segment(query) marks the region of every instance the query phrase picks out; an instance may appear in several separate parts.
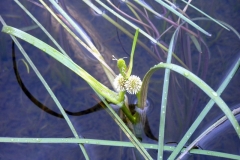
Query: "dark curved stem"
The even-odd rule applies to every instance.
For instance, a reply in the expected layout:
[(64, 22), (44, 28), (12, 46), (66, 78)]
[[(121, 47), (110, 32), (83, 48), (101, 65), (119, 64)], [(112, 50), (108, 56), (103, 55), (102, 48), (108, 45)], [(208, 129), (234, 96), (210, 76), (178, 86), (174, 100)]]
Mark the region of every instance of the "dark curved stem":
[(154, 38), (155, 37), (158, 37), (159, 36), (159, 32), (158, 31), (154, 25), (146, 15), (138, 8), (133, 4), (131, 2), (127, 1), (126, 3), (129, 5), (141, 14), (147, 21), (149, 23), (155, 34)]
[(152, 29), (152, 27), (148, 25), (143, 22), (136, 19), (122, 11), (117, 7), (109, 0), (106, 1), (115, 9), (120, 13), (130, 19), (140, 24), (141, 24), (146, 27)]
[[(13, 41), (12, 43), (12, 55), (13, 67), (16, 78), (18, 83), (22, 90), (25, 94), (37, 107), (51, 115), (52, 115), (59, 118), (64, 118), (63, 115), (56, 112), (52, 110), (43, 104), (32, 95), (24, 84), (22, 80), (18, 71), (16, 60), (15, 51), (15, 46)], [(72, 112), (64, 109), (67, 114), (74, 116), (79, 116), (91, 113), (97, 111), (101, 110), (102, 109), (101, 104), (100, 106), (99, 103), (94, 106), (86, 110), (76, 112)]]

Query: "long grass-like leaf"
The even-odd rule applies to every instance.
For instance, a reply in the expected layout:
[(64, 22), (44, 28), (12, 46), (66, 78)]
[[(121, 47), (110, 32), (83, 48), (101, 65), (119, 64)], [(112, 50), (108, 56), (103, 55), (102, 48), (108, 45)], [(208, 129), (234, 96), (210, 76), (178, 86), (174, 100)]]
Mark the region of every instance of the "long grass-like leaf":
[[(167, 102), (168, 89), (170, 73), (170, 69), (166, 68), (165, 70), (164, 81), (162, 97), (162, 100), (160, 116), (161, 117), (159, 129), (159, 133), (158, 150), (158, 159), (162, 159), (163, 157), (163, 151), (164, 141), (165, 123), (165, 117)], [(139, 96), (138, 107), (143, 108), (144, 108), (146, 102), (147, 96), (148, 85), (151, 77), (154, 72), (148, 72), (144, 77), (142, 87)], [(174, 43), (177, 37), (178, 32), (180, 28), (180, 25), (174, 33), (171, 39), (168, 52), (167, 63), (171, 63), (173, 52), (173, 50), (175, 43)]]
[(84, 29), (75, 22), (62, 8), (58, 5), (56, 1), (52, 0), (49, 0), (58, 12), (65, 18), (66, 18), (67, 22), (71, 24), (74, 29), (75, 27), (75, 29), (87, 44), (92, 50), (97, 51), (95, 52), (91, 52), (95, 54), (96, 54), (102, 58), (103, 59), (101, 55), (98, 51), (97, 49), (91, 40), (91, 39), (84, 30)]
[[(218, 120), (207, 129), (199, 136), (190, 144), (188, 146), (184, 151), (177, 159), (177, 160), (181, 160), (196, 144), (207, 135), (215, 129), (221, 126), (227, 119), (227, 118), (228, 117), (224, 116)], [(238, 108), (233, 110), (233, 112), (232, 110), (233, 115), (239, 114), (240, 112), (240, 106), (238, 103)]]
[[(83, 0), (83, 2), (84, 2), (95, 11), (99, 14), (100, 14), (107, 20), (119, 29), (128, 36), (133, 39), (134, 37), (130, 32), (123, 27), (117, 23), (110, 17), (106, 14), (103, 14), (101, 10), (94, 5), (90, 0)], [(157, 59), (158, 59), (156, 55), (141, 41), (139, 40), (136, 42), (139, 44), (146, 50), (154, 57)], [(180, 60), (182, 59), (180, 59), (173, 53), (174, 58), (183, 66), (186, 68), (189, 68)], [(161, 43), (157, 42), (157, 45), (163, 49), (163, 50), (168, 51), (168, 48), (167, 48), (163, 45)], [(148, 35), (147, 39), (149, 37)], [(137, 26), (136, 29), (138, 28)], [(140, 29), (139, 31), (141, 31)]]
[[(88, 139), (68, 138), (25, 138), (7, 137), (0, 137), (0, 142), (9, 143), (21, 143), (46, 144), (76, 144), (83, 143), (81, 144), (87, 143), (85, 144), (100, 145), (112, 146), (121, 147), (134, 147), (134, 145), (130, 142), (112, 141), (106, 140), (92, 139)], [(231, 159), (239, 160), (240, 158), (240, 156), (238, 155), (231, 154), (227, 153), (213, 151), (207, 150), (197, 149), (193, 149), (189, 152), (192, 154), (201, 155), (210, 155), (214, 157), (224, 158)], [(158, 146), (155, 144), (141, 143), (144, 148), (149, 149), (157, 149)], [(172, 151), (176, 148), (173, 146), (164, 146), (164, 150), (167, 151)]]
[[(97, 50), (95, 46), (83, 29), (78, 25), (76, 23), (61, 7), (54, 1), (56, 0), (49, 0), (51, 3), (56, 9), (68, 22), (69, 23), (72, 25), (81, 36), (83, 39), (92, 50)], [(98, 52), (95, 52), (96, 55), (97, 53), (100, 57), (102, 55)]]
[(27, 42), (42, 50), (57, 60), (70, 69), (82, 78), (92, 87), (98, 91), (104, 97), (111, 102), (116, 104), (120, 103), (121, 99), (119, 102), (118, 95), (116, 92), (112, 91), (105, 86), (99, 82), (93, 77), (89, 74), (83, 69), (66, 56), (62, 54), (55, 49), (50, 46), (49, 45), (34, 37), (29, 34), (26, 33), (13, 27), (7, 26), (3, 26), (3, 27), (2, 31), (6, 33), (10, 34), (22, 39)]
[(174, 13), (175, 14), (188, 23), (201, 32), (209, 36), (211, 36), (211, 34), (207, 32), (199, 26), (197, 25), (189, 19), (187, 18), (183, 15), (175, 10), (175, 9), (168, 5), (164, 2), (161, 0), (154, 0), (156, 1), (160, 4), (166, 8), (170, 11)]
[[(12, 27), (6, 26), (4, 26), (2, 31), (13, 35), (23, 39), (24, 40), (30, 43), (33, 42), (35, 43), (32, 45), (38, 46), (38, 48), (43, 50), (50, 55), (62, 63), (70, 69), (76, 73), (88, 82), (92, 88), (96, 90), (96, 93), (103, 95), (105, 95), (106, 98), (111, 101), (112, 97), (114, 100), (114, 96), (116, 97), (115, 98), (119, 96), (114, 92), (110, 90), (106, 90), (107, 88), (98, 82), (86, 72), (81, 68), (75, 64), (74, 63), (74, 62), (58, 52), (57, 55), (55, 55), (57, 51), (46, 44), (45, 44), (39, 40), (19, 30)], [(124, 126), (124, 130), (123, 130), (130, 139), (134, 144), (138, 150), (142, 153), (144, 157), (148, 159), (152, 159), (150, 155), (147, 152), (141, 145), (140, 143), (122, 121), (119, 116), (117, 116), (115, 112), (112, 109), (101, 96), (100, 96), (104, 102), (105, 102), (108, 107), (108, 108), (114, 115), (113, 119), (116, 119), (118, 123), (120, 126)], [(107, 97), (106, 96), (107, 95), (109, 95), (109, 98)], [(120, 103), (116, 101), (115, 103)]]
[[(98, 94), (102, 95), (110, 101), (112, 100), (110, 99), (118, 98), (118, 94), (108, 89), (104, 86), (98, 82), (85, 71), (74, 63), (74, 62), (55, 50), (55, 49), (28, 34), (21, 31), (12, 27), (6, 26), (4, 26), (2, 31), (13, 35), (23, 39), (24, 40), (30, 43), (33, 42), (35, 43), (33, 45), (38, 47), (38, 48), (43, 50), (50, 55), (76, 73), (80, 76), (87, 82), (88, 82), (93, 89), (95, 89)], [(129, 138), (133, 141), (136, 146), (136, 148), (140, 150), (140, 152), (144, 154), (145, 156), (146, 157), (151, 159), (147, 153), (134, 136), (129, 129), (125, 129), (127, 128), (125, 125), (124, 130), (128, 130), (125, 132)], [(124, 125), (120, 118), (116, 115), (112, 109), (109, 106), (109, 110), (111, 110), (113, 114), (115, 114), (114, 117), (113, 118), (118, 120), (118, 125), (119, 123), (121, 127), (122, 126)], [(121, 102), (115, 101), (116, 105), (117, 104)], [(105, 102), (104, 98), (101, 99)]]
[[(171, 20), (166, 17), (163, 16), (156, 11), (151, 8), (147, 5), (145, 4), (147, 3), (140, 1), (142, 0), (134, 0), (134, 1), (143, 7), (147, 10), (154, 14), (156, 16), (164, 20), (165, 21), (166, 21), (176, 27), (180, 26), (177, 24), (179, 23), (175, 23), (175, 22)], [(183, 26), (181, 26), (182, 29), (191, 34), (197, 37), (198, 35), (192, 31), (187, 28)], [(167, 33), (168, 29), (166, 30), (161, 34), (163, 35), (166, 31)], [(169, 30), (171, 28), (170, 26)], [(128, 1), (127, 3), (129, 3)]]
[[(167, 107), (168, 92), (169, 86), (170, 73), (170, 69), (166, 68), (165, 70), (164, 81), (162, 95), (161, 107), (160, 116), (159, 136), (158, 147), (158, 160), (161, 159), (163, 159), (163, 147), (164, 145), (165, 129), (166, 111)], [(168, 52), (167, 63), (171, 63), (172, 57), (172, 55), (174, 48), (180, 26), (179, 26), (174, 33), (171, 39)]]
[(150, 69), (150, 71), (146, 73), (148, 74), (157, 70), (161, 68), (167, 68), (172, 70), (182, 75), (188, 79), (204, 91), (219, 107), (228, 118), (229, 120), (232, 124), (235, 130), (239, 137), (240, 137), (240, 128), (238, 123), (236, 119), (229, 108), (219, 95), (209, 86), (203, 81), (191, 72), (185, 69), (180, 66), (174, 64), (164, 63), (158, 63), (160, 64), (156, 65)]
[(94, 0), (97, 2), (106, 9), (114, 15), (129, 25), (135, 29), (139, 29), (140, 34), (141, 33), (149, 39), (154, 43), (158, 43), (157, 42), (154, 38), (149, 35), (144, 31), (140, 29), (134, 24), (129, 21), (120, 15), (116, 12), (114, 11), (99, 0)]
[[(231, 30), (233, 31), (236, 36), (240, 39), (240, 35), (239, 32), (230, 25), (220, 20), (215, 19), (217, 20), (215, 21), (219, 21), (217, 22), (221, 23), (226, 26)], [(199, 18), (194, 18), (191, 20), (205, 20), (210, 21), (210, 19), (203, 17), (197, 17)]]
[[(52, 98), (56, 104), (60, 111), (67, 123), (73, 134), (75, 138), (79, 138), (79, 135), (77, 133), (74, 127), (66, 113), (62, 106), (53, 92), (50, 88), (49, 86), (40, 73), (27, 54), (18, 41), (14, 36), (10, 35), (14, 42), (18, 47), (21, 52), (32, 68), (37, 75), (40, 80)], [(85, 149), (83, 145), (81, 144), (79, 144), (80, 147), (86, 159), (87, 160), (89, 160), (89, 158)], [(6, 27), (6, 24), (0, 15), (0, 20), (3, 24), (4, 25), (3, 28)], [(80, 136), (82, 139), (83, 137)]]
[(210, 16), (199, 9), (191, 4), (191, 3), (186, 2), (185, 0), (180, 0), (182, 1), (196, 10), (207, 17), (211, 20), (213, 21), (227, 30), (229, 30), (227, 27), (222, 24), (217, 20), (216, 20)]
[(39, 24), (39, 21), (25, 8), (18, 0), (14, 0), (19, 6), (19, 7), (23, 9), (26, 14), (36, 23), (49, 38), (57, 47), (60, 51), (62, 53), (67, 56), (68, 56), (67, 54), (62, 48), (55, 40), (50, 34), (41, 24), (40, 22)]
[[(120, 30), (132, 39), (134, 38), (134, 35), (132, 34), (127, 30), (110, 17), (106, 14), (105, 14), (97, 7), (89, 0), (83, 0), (83, 2), (84, 2), (90, 7), (97, 13), (101, 15), (102, 15), (103, 19), (104, 18), (111, 23)], [(155, 58), (157, 58), (157, 56), (145, 45), (142, 41), (138, 40), (137, 43), (139, 44), (147, 51)]]
[(139, 152), (141, 153), (144, 158), (144, 159), (151, 160), (152, 160), (152, 158), (149, 154), (144, 148), (139, 141), (135, 136), (124, 123), (122, 120), (109, 105), (100, 94), (96, 92), (101, 99), (107, 107), (109, 109), (109, 113), (111, 116), (120, 127), (122, 130), (130, 140)]
[(69, 27), (64, 24), (56, 15), (47, 5), (44, 1), (40, 0), (39, 0), (44, 6), (52, 15), (67, 31), (74, 38), (85, 48), (100, 62), (109, 80), (112, 85), (113, 83), (113, 81), (115, 77), (116, 76), (114, 72), (106, 63), (97, 49), (92, 46), (92, 48), (90, 48), (79, 38), (69, 29)]
[[(63, 55), (59, 52), (45, 43), (32, 36), (17, 29), (9, 26), (4, 26), (2, 30), (4, 32), (13, 35), (22, 39), (29, 43), (30, 43), (47, 53), (54, 58), (66, 66), (77, 74), (85, 80), (92, 88), (96, 90), (96, 91), (99, 95), (106, 104), (108, 107), (108, 105), (104, 99), (100, 95), (102, 95), (110, 101), (117, 104), (120, 103), (116, 98), (118, 98), (118, 94), (110, 90), (96, 80), (90, 75), (88, 73), (78, 66), (70, 59)], [(108, 108), (114, 115), (113, 119), (116, 119), (118, 123), (120, 126), (124, 126), (124, 130), (126, 134), (134, 144), (136, 147), (144, 157), (148, 159), (152, 159), (151, 157), (140, 143), (122, 121), (119, 116), (116, 115), (110, 106)]]
[[(214, 101), (212, 98), (207, 104), (199, 115), (188, 130), (185, 134), (182, 139), (178, 144), (176, 148), (173, 153), (172, 153), (170, 157), (174, 159), (178, 154), (191, 136), (200, 124), (204, 118), (213, 106), (214, 105)], [(237, 58), (235, 63), (232, 64), (234, 65), (230, 68), (229, 72), (224, 80), (221, 84), (217, 91), (216, 90), (216, 94), (220, 96), (221, 94), (227, 86), (232, 78), (235, 74), (238, 69), (238, 68), (240, 65), (240, 53)]]
[[(195, 75), (189, 71), (177, 65), (166, 63), (161, 63), (157, 65), (156, 65), (149, 70), (145, 76), (147, 81), (149, 78), (150, 80), (151, 75), (156, 71), (161, 68), (167, 68), (179, 73), (180, 74), (184, 76), (191, 81), (205, 92), (212, 100), (211, 104), (215, 102), (227, 117), (233, 126), (235, 130), (239, 137), (240, 137), (240, 128), (238, 123), (236, 119), (229, 108), (226, 104), (221, 98), (217, 92), (216, 92), (209, 86), (203, 81)], [(170, 159), (174, 159), (177, 154), (178, 154), (182, 147), (178, 147), (180, 148), (175, 149), (173, 154), (168, 158)], [(207, 106), (209, 107), (205, 107), (204, 113), (209, 111), (211, 107)], [(206, 113), (202, 114), (201, 113), (201, 117), (199, 116), (202, 120), (205, 117)], [(185, 135), (188, 138), (193, 133), (191, 132)], [(162, 155), (159, 155), (158, 158), (162, 159)], [(183, 138), (182, 141), (187, 141), (186, 138)], [(186, 143), (182, 144), (181, 142), (178, 144), (182, 146)], [(238, 64), (237, 69), (239, 66), (239, 62), (240, 60), (238, 60)], [(199, 121), (196, 123), (200, 123), (202, 121), (200, 119), (200, 122)], [(196, 127), (195, 123), (193, 126)]]
[(196, 37), (189, 34), (188, 35), (191, 39), (193, 43), (197, 49), (199, 53), (202, 53), (201, 45), (200, 44)]
[(133, 41), (132, 48), (131, 52), (130, 59), (127, 72), (126, 75), (126, 77), (129, 77), (131, 74), (133, 66), (133, 59), (135, 51), (137, 41), (138, 37), (139, 29), (137, 29), (135, 33), (134, 40)]

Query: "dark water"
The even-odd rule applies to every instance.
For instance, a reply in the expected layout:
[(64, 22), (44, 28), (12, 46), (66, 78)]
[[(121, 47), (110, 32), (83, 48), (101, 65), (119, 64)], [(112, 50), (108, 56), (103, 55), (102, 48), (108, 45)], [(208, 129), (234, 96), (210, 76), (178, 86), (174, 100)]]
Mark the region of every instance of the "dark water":
[[(1, 91), (0, 98), (0, 137), (50, 137), (61, 138), (73, 136), (65, 120), (51, 115), (40, 109), (26, 96), (18, 84), (13, 69), (11, 40), (8, 35), (0, 32), (0, 56), (1, 60), (0, 67), (0, 87)], [(174, 52), (191, 68), (192, 72), (205, 80), (212, 88), (216, 90), (239, 53), (240, 49), (239, 40), (233, 33), (225, 30), (210, 21), (196, 22), (212, 34), (212, 37), (202, 36), (208, 46), (211, 53), (210, 58), (205, 49), (201, 57), (201, 66), (198, 72), (199, 54), (192, 43), (191, 48), (191, 58), (188, 62), (187, 48), (177, 45)], [(97, 104), (96, 95), (83, 80), (54, 60), (25, 42), (20, 41), (26, 51), (50, 86), (65, 109), (74, 112), (85, 110)], [(171, 79), (167, 114), (165, 144), (178, 144), (184, 134), (209, 100), (207, 96), (182, 77), (176, 74), (172, 74)], [(70, 2), (65, 1), (65, 5), (70, 8), (72, 16), (87, 29), (92, 29), (91, 36), (99, 48), (103, 50), (107, 62), (117, 73), (116, 62), (111, 60), (111, 53), (118, 57), (126, 57), (130, 53), (132, 40), (122, 33), (100, 16), (95, 16), (84, 3), (75, 0)], [(84, 159), (78, 145), (68, 144), (14, 144), (0, 143), (0, 159)], [(22, 2), (57, 40), (77, 63), (106, 85), (111, 86), (103, 77), (98, 65), (83, 55), (78, 56), (79, 49), (76, 44), (72, 44), (64, 32), (45, 10), (24, 0)], [(120, 140), (119, 128), (105, 110), (99, 111), (80, 116), (69, 116), (79, 135), (87, 138), (113, 140)], [(197, 1), (197, 6), (208, 14), (233, 26), (236, 30), (240, 32), (240, 15), (239, 11), (240, 5), (237, 0), (230, 1)], [(240, 155), (239, 139), (231, 126), (226, 124), (198, 144), (202, 149), (206, 149)], [(35, 74), (31, 69), (28, 74), (25, 66), (20, 59), (24, 58), (16, 47), (16, 56), (19, 73), (23, 82), (31, 94), (42, 103), (56, 113), (60, 113), (57, 107)], [(158, 134), (159, 118), (164, 71), (160, 70), (153, 75), (149, 88), (148, 96), (151, 106), (147, 114), (149, 125), (156, 138)], [(21, 28), (35, 24), (13, 1), (1, 0), (0, 5), (0, 13), (8, 25)], [(124, 148), (103, 146), (85, 145), (91, 159), (133, 159), (131, 148)], [(136, 50), (133, 74), (143, 77), (148, 70), (159, 61), (140, 46)], [(239, 70), (221, 96), (226, 103), (231, 107), (239, 104), (240, 91)], [(208, 127), (223, 115), (222, 111), (215, 105), (190, 139), (189, 144)], [(55, 47), (39, 28), (28, 32)], [(161, 30), (164, 21), (149, 15), (157, 29)], [(215, 159), (212, 157), (194, 155), (188, 155), (188, 159)], [(140, 38), (150, 49), (154, 46), (140, 34)], [(187, 13), (191, 17), (198, 17), (194, 10), (189, 9)], [(168, 45), (171, 34), (163, 36), (162, 40)], [(143, 142), (158, 143), (144, 135)], [(121, 9), (130, 14), (130, 12), (125, 5), (121, 3)], [(151, 2), (148, 3), (163, 12), (161, 7)], [(186, 39), (180, 39), (178, 44), (184, 44)], [(156, 155), (156, 151), (150, 151), (152, 155)], [(132, 104), (135, 98), (129, 97)], [(215, 38), (220, 31), (220, 38)], [(105, 13), (115, 19), (110, 13)], [(167, 158), (170, 152), (165, 152)], [(123, 133), (123, 140), (127, 140)], [(132, 34), (135, 31), (129, 28)], [(164, 54), (160, 53), (165, 61)], [(175, 59), (173, 63), (179, 63)], [(100, 39), (99, 43), (96, 39)]]

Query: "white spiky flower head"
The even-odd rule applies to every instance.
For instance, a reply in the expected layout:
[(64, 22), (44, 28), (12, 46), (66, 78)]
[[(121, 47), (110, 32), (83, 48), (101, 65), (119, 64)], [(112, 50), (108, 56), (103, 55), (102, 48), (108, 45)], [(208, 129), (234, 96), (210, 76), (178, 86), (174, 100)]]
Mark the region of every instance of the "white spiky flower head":
[(126, 91), (130, 94), (135, 94), (139, 92), (141, 88), (142, 84), (142, 83), (141, 79), (137, 76), (133, 75), (131, 75), (128, 79), (125, 84)]
[(125, 91), (125, 84), (126, 80), (124, 78), (120, 73), (119, 76), (118, 74), (114, 80), (113, 84), (115, 88), (118, 92), (123, 91)]

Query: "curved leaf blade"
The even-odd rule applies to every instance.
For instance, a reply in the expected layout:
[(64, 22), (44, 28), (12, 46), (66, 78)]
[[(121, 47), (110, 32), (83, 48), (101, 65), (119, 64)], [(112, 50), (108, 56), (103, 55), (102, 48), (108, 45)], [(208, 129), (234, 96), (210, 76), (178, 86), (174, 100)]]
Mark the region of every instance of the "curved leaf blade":
[(178, 12), (170, 6), (166, 4), (166, 3), (161, 0), (154, 0), (166, 8), (170, 11), (177, 15), (178, 16), (189, 24), (191, 25), (198, 30), (208, 36), (211, 36), (211, 34), (207, 32), (199, 26), (193, 22), (189, 19), (185, 17), (185, 16)]
[(156, 71), (161, 68), (167, 68), (178, 73), (182, 75), (188, 79), (196, 85), (208, 95), (211, 99), (215, 101), (215, 102), (227, 117), (232, 124), (235, 130), (239, 137), (240, 137), (240, 128), (238, 123), (236, 119), (233, 114), (229, 108), (219, 95), (209, 86), (203, 81), (198, 77), (196, 75), (180, 66), (174, 64), (168, 63), (158, 63), (160, 64), (156, 65), (150, 69), (147, 73), (144, 78), (144, 80), (146, 76), (149, 79), (152, 74)]
[(44, 42), (34, 37), (29, 34), (22, 31), (13, 27), (7, 26), (3, 26), (2, 31), (8, 34), (10, 34), (19, 38), (29, 43), (42, 50), (46, 53), (54, 58), (70, 69), (82, 78), (92, 87), (99, 93), (108, 100), (116, 104), (120, 103), (119, 102), (118, 95), (119, 94), (109, 89), (105, 86), (99, 82), (93, 77), (83, 69), (66, 56), (62, 54), (55, 49)]

